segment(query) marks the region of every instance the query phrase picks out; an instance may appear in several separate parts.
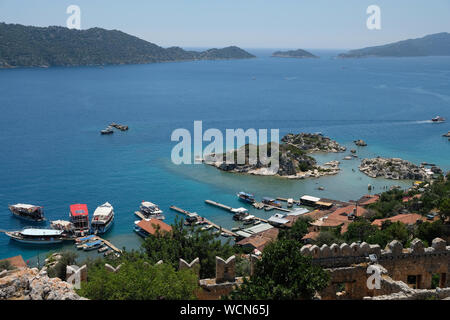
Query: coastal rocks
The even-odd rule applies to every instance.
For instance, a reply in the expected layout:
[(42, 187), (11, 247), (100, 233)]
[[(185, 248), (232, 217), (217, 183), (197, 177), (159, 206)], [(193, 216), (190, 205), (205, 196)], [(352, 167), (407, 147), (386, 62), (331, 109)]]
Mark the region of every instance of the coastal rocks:
[(24, 268), (8, 272), (7, 275), (0, 279), (0, 300), (78, 300), (82, 299), (73, 289), (72, 285), (57, 278), (49, 278), (45, 271), (40, 271), (36, 268)]
[(379, 157), (371, 159), (363, 159), (359, 167), (360, 171), (373, 178), (382, 177), (388, 179), (401, 180), (399, 179), (418, 180), (425, 180), (430, 178), (430, 172), (408, 161), (397, 158), (384, 158)]
[(358, 139), (360, 140), (356, 140), (354, 141), (355, 145), (360, 146), (367, 146), (367, 144), (364, 140)]
[(314, 152), (342, 152), (346, 151), (346, 147), (342, 146), (337, 142), (331, 139), (320, 134), (303, 133), (297, 134), (293, 134), (291, 133), (284, 136), (281, 140), (284, 143), (292, 145), (303, 151), (311, 153)]

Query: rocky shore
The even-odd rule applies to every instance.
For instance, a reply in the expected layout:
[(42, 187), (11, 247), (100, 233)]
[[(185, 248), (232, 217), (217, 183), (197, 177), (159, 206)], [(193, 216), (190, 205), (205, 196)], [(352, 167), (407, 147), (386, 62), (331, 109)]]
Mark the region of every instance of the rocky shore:
[(36, 268), (23, 268), (5, 272), (5, 271), (0, 274), (0, 300), (78, 300), (83, 299), (73, 289), (72, 285), (57, 278), (49, 278), (45, 270), (40, 271)]
[(359, 167), (360, 171), (373, 178), (382, 177), (387, 179), (402, 180), (428, 180), (433, 173), (438, 173), (442, 170), (434, 166), (432, 169), (428, 170), (423, 166), (418, 166), (408, 161), (397, 158), (386, 158), (376, 157), (378, 158), (367, 159), (363, 159)]
[[(282, 143), (278, 145), (279, 153), (279, 168), (273, 168), (263, 164), (265, 159), (259, 159), (259, 156), (255, 159), (248, 158), (250, 153), (258, 154), (259, 147), (254, 145), (247, 144), (238, 150), (234, 150), (224, 154), (217, 155), (213, 154), (205, 156), (203, 160), (206, 164), (211, 165), (221, 170), (229, 172), (250, 174), (257, 175), (264, 175), (277, 176), (294, 179), (300, 179), (312, 177), (318, 177), (337, 174), (339, 171), (339, 162), (335, 162), (324, 166), (319, 166), (314, 158), (308, 154), (315, 152), (343, 152), (347, 149), (331, 139), (320, 134), (301, 133), (299, 134), (288, 134), (281, 139)], [(241, 164), (237, 164), (237, 154), (239, 150), (245, 151), (245, 163)], [(227, 154), (236, 160), (232, 163), (226, 163), (225, 161)], [(268, 153), (270, 158), (270, 145), (267, 145)]]

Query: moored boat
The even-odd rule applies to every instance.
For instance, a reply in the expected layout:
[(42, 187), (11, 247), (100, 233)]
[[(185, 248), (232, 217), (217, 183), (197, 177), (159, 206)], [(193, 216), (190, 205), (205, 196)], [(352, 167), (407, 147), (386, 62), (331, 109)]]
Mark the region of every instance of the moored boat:
[(282, 206), (282, 204), (280, 202), (275, 200), (275, 199), (267, 197), (265, 197), (262, 199), (262, 203), (263, 203), (270, 206), (277, 207), (281, 208)]
[(91, 225), (92, 233), (97, 234), (102, 234), (107, 232), (111, 227), (114, 221), (114, 207), (109, 203), (107, 202), (102, 205), (96, 208), (93, 214), (93, 219), (92, 217)]
[(74, 231), (75, 235), (79, 236), (83, 236), (88, 234), (90, 229), (89, 224), (89, 220), (88, 209), (86, 204), (74, 204), (70, 206), (70, 211), (69, 216), (72, 223), (74, 227)]
[(151, 202), (145, 201), (144, 200), (141, 204), (140, 209), (140, 213), (146, 218), (144, 219), (156, 218), (154, 219), (164, 220), (165, 218), (163, 214), (163, 212), (159, 207), (159, 206)]
[(237, 195), (239, 199), (240, 200), (247, 203), (253, 204), (255, 201), (254, 196), (251, 194), (243, 192), (239, 192)]
[(98, 249), (103, 246), (103, 241), (99, 240), (95, 240), (97, 241), (85, 243), (83, 246), (83, 250), (85, 251), (89, 251), (93, 250)]
[(8, 205), (9, 209), (14, 216), (28, 221), (39, 222), (43, 222), (46, 220), (44, 216), (43, 209), (42, 207), (28, 204), (23, 204), (19, 203), (14, 205)]
[(46, 229), (30, 228), (26, 228), (21, 231), (4, 232), (5, 234), (14, 240), (22, 243), (33, 244), (38, 244), (42, 245), (53, 244), (61, 243), (64, 239), (63, 232), (62, 230)]

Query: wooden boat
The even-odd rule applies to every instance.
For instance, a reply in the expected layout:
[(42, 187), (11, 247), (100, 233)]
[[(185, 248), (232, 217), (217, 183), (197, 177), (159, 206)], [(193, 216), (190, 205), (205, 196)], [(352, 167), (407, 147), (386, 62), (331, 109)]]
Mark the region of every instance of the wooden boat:
[(74, 204), (70, 206), (70, 211), (69, 216), (72, 223), (74, 227), (74, 231), (75, 235), (84, 236), (88, 234), (90, 229), (89, 224), (89, 220), (88, 209), (86, 204)]
[(5, 234), (14, 240), (22, 243), (31, 244), (37, 244), (41, 245), (56, 244), (61, 243), (64, 239), (63, 232), (62, 230), (46, 229), (30, 228), (26, 228), (21, 231), (17, 231), (7, 232)]
[(159, 207), (159, 206), (151, 202), (145, 201), (144, 200), (141, 204), (140, 209), (140, 213), (147, 219), (153, 218), (161, 220), (164, 220), (165, 218), (163, 214), (163, 212)]
[(254, 196), (251, 194), (250, 194), (243, 192), (239, 192), (237, 195), (240, 201), (247, 203), (252, 204), (255, 202)]
[(45, 219), (42, 207), (28, 204), (23, 204), (19, 203), (14, 205), (8, 205), (9, 209), (14, 216), (21, 219), (34, 222), (45, 222), (46, 219)]
[(278, 201), (275, 200), (275, 199), (267, 197), (265, 197), (262, 199), (262, 203), (263, 203), (270, 206), (281, 208), (282, 206), (282, 204)]
[(98, 253), (102, 253), (108, 250), (109, 248), (109, 247), (105, 245), (103, 246), (102, 247), (98, 249)]
[(114, 207), (109, 203), (107, 202), (100, 206), (94, 211), (93, 216), (91, 223), (91, 229), (92, 233), (97, 234), (104, 234), (110, 229), (114, 222)]

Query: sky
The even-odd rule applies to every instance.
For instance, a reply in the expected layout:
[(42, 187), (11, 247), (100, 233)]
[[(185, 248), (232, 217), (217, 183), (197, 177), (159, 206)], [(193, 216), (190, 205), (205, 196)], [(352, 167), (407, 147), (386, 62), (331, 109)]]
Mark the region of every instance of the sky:
[[(236, 45), (245, 48), (292, 48), (315, 49), (351, 49), (383, 44), (440, 32), (450, 32), (450, 0), (204, 0), (38, 0), (0, 0), (0, 22), (39, 26), (59, 25), (64, 27), (69, 16), (66, 12), (68, 5), (78, 5), (81, 10), (81, 29), (99, 27), (107, 29), (117, 29), (165, 47), (173, 46), (190, 47), (221, 47)], [(366, 12), (369, 5), (378, 5), (381, 11), (381, 30), (369, 30), (365, 24), (369, 16)]]

